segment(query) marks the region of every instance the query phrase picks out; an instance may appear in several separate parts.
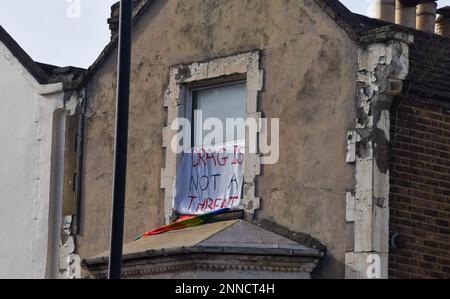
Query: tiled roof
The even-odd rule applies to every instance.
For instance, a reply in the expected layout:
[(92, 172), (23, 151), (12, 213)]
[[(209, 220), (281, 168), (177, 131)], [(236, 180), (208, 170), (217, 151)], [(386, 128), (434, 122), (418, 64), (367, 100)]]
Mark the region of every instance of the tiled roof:
[(414, 43), (410, 48), (410, 71), (408, 76), (406, 89), (415, 92), (419, 97), (446, 101), (450, 103), (450, 39), (439, 36), (418, 31), (414, 31)]

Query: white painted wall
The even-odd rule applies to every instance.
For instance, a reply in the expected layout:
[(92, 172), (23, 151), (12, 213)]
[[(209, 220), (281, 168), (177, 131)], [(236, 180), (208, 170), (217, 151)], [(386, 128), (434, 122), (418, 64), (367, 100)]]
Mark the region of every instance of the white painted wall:
[(53, 238), (59, 234), (50, 234), (49, 222), (53, 226), (59, 228), (61, 219), (60, 213), (55, 213), (55, 207), (60, 207), (62, 192), (57, 182), (61, 179), (63, 163), (63, 149), (58, 141), (59, 146), (53, 146), (52, 137), (56, 131), (55, 139), (64, 138), (64, 120), (53, 121), (58, 110), (63, 108), (63, 95), (61, 84), (41, 86), (26, 70), (0, 41), (0, 278), (41, 278), (50, 277), (54, 270), (50, 269), (54, 263), (49, 258), (57, 256), (53, 249), (58, 241)]

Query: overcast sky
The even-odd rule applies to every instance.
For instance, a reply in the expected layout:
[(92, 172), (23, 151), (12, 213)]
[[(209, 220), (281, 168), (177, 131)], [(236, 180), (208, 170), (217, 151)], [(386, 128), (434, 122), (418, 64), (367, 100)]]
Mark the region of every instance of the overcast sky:
[(93, 63), (109, 40), (110, 36), (108, 25), (106, 21), (110, 14), (110, 7), (118, 0), (0, 0), (0, 23), (9, 33), (34, 60), (60, 66), (72, 65), (82, 67), (87, 67)]
[[(60, 66), (72, 65), (82, 67), (87, 67), (93, 63), (109, 40), (110, 34), (106, 21), (110, 13), (110, 6), (118, 0), (0, 0), (0, 23), (26, 51), (34, 60)], [(345, 5), (354, 12), (370, 15), (370, 6), (371, 0), (341, 0)], [(450, 0), (439, 0), (439, 6), (450, 5)]]

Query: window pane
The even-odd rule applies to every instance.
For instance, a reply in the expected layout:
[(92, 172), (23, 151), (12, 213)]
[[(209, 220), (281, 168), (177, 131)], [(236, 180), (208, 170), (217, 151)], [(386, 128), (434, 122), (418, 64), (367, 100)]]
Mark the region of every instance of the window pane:
[[(235, 129), (234, 136), (227, 136), (226, 131), (226, 118), (246, 120), (246, 84), (244, 83), (230, 85), (206, 89), (197, 90), (193, 92), (193, 101), (194, 109), (202, 111), (202, 116), (203, 124), (201, 124), (199, 119), (194, 119), (194, 138), (195, 146), (206, 146), (212, 144), (204, 144), (204, 142), (199, 142), (196, 134), (200, 128), (208, 118), (215, 118), (220, 119), (223, 126), (223, 141), (228, 142), (241, 141), (245, 140), (245, 127), (241, 126)], [(207, 135), (214, 130), (203, 130), (201, 141)], [(222, 140), (215, 140), (214, 145), (223, 144)]]

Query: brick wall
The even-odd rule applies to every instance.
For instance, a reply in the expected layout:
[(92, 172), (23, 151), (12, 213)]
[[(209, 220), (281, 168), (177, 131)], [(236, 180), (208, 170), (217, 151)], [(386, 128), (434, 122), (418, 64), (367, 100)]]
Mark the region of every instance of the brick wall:
[(390, 212), (390, 233), (399, 233), (404, 243), (398, 250), (391, 249), (389, 264), (389, 278), (450, 278), (450, 129), (450, 109), (441, 108), (437, 105), (426, 104), (410, 101), (402, 103), (398, 108), (392, 111), (391, 179)]

